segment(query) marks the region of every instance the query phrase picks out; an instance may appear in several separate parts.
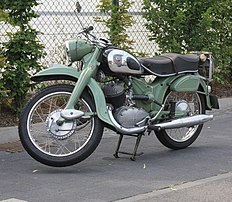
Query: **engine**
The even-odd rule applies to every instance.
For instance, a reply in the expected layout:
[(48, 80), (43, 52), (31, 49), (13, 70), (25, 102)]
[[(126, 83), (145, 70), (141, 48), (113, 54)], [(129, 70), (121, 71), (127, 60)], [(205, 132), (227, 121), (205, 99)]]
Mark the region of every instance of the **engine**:
[(114, 115), (116, 121), (122, 126), (126, 128), (133, 128), (137, 126), (145, 126), (149, 118), (149, 114), (144, 110), (143, 109), (139, 109), (135, 107), (133, 107), (123, 106), (115, 110)]
[(115, 109), (120, 107), (124, 105), (126, 97), (126, 95), (124, 89), (124, 83), (120, 83), (110, 82), (102, 87), (103, 92), (105, 96), (106, 100), (107, 103), (112, 105), (114, 108)]
[[(135, 107), (125, 106), (120, 106), (119, 108), (115, 109), (113, 114), (115, 119), (119, 124), (125, 128), (133, 128), (137, 126), (145, 126), (149, 120), (150, 118), (149, 113), (147, 113), (144, 109), (140, 108), (140, 109)], [(181, 112), (185, 112), (191, 114), (191, 108), (187, 101), (182, 100), (178, 102), (177, 102), (175, 106), (176, 106), (175, 110)]]
[(113, 114), (116, 121), (122, 126), (126, 128), (133, 128), (137, 126), (145, 126), (149, 118), (149, 113), (142, 109), (139, 109), (135, 107), (124, 106), (126, 101), (126, 95), (124, 89), (124, 83), (117, 83), (113, 82), (103, 86), (102, 89), (105, 95), (107, 103), (113, 106), (114, 110), (113, 109)]

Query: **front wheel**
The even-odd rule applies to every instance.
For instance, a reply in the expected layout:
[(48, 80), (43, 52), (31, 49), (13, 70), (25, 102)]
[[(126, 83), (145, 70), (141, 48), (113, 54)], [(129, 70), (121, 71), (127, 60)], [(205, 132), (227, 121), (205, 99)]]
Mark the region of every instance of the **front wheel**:
[[(202, 130), (203, 124), (199, 125), (196, 125), (191, 127), (187, 127), (172, 129), (168, 129), (159, 131), (155, 131), (157, 137), (160, 142), (165, 146), (172, 149), (183, 149), (187, 147), (193, 143), (197, 138)], [(192, 115), (203, 114), (205, 114), (205, 106), (204, 97), (201, 95), (197, 93), (193, 93), (189, 92), (184, 93), (170, 92), (167, 96), (165, 100), (165, 104), (166, 106), (170, 106), (170, 101), (174, 101), (177, 103), (184, 103), (184, 105)]]
[(67, 120), (61, 125), (56, 123), (60, 116), (60, 113), (65, 106), (73, 90), (73, 86), (69, 85), (55, 85), (44, 89), (38, 93), (31, 99), (22, 112), (19, 125), (19, 133), (20, 139), (25, 149), (33, 158), (42, 163), (50, 166), (61, 167), (73, 165), (87, 158), (97, 147), (101, 139), (103, 131), (103, 124), (94, 113), (96, 110), (93, 100), (86, 89), (83, 93), (74, 108), (80, 110), (87, 114), (77, 119), (71, 120)]

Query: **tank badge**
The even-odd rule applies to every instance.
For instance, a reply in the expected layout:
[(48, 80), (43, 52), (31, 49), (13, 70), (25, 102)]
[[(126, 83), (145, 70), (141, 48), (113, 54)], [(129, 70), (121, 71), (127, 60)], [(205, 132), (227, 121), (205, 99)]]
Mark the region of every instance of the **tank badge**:
[(122, 65), (122, 55), (118, 54), (116, 54), (113, 56), (113, 60), (115, 64), (119, 67), (123, 66)]

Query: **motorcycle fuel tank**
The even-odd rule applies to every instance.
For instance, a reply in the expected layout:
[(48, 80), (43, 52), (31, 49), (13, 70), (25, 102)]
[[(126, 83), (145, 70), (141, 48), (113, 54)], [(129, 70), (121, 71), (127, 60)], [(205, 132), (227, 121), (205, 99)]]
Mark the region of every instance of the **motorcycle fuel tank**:
[(107, 60), (109, 68), (112, 72), (126, 74), (141, 74), (143, 73), (143, 69), (141, 65), (137, 59), (133, 56), (127, 52), (122, 50), (114, 49), (108, 53)]

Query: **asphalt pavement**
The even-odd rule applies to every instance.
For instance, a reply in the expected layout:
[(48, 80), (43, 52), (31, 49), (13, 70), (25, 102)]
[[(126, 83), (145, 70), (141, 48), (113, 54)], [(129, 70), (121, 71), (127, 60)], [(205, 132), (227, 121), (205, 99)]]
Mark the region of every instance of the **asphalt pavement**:
[[(225, 173), (221, 172), (214, 176), (206, 176), (197, 180), (189, 180), (181, 183), (175, 184), (170, 185), (172, 186), (162, 187), (161, 189), (149, 190), (144, 189), (140, 194), (120, 198), (119, 195), (117, 202), (130, 202), (134, 201), (143, 202), (157, 201), (162, 202), (176, 201), (180, 202), (189, 201), (220, 201), (227, 202), (231, 201), (232, 195), (232, 166), (229, 161), (227, 161), (229, 166), (231, 170), (227, 169)], [(17, 127), (8, 127), (6, 128), (0, 128), (0, 144), (10, 144), (19, 140), (17, 131)], [(215, 117), (219, 117), (224, 116), (225, 113), (232, 111), (232, 98), (224, 98), (219, 100), (220, 110), (214, 110), (208, 113), (214, 113)], [(0, 201), (1, 202), (5, 201), (10, 202), (18, 202), (23, 200), (13, 199), (10, 198), (7, 200)], [(232, 129), (230, 130), (231, 125), (228, 125), (227, 131), (231, 131), (232, 136)], [(2, 166), (4, 164), (0, 164), (0, 171)], [(112, 201), (107, 199), (106, 199), (102, 201)], [(110, 130), (108, 135), (110, 138)], [(228, 140), (232, 142), (232, 138)], [(231, 155), (232, 153), (232, 145), (231, 147)], [(121, 186), (118, 183), (117, 186)], [(146, 187), (146, 185), (143, 186)]]
[[(161, 202), (171, 202), (169, 201), (178, 202), (184, 202), (188, 201), (195, 202), (222, 202), (220, 201), (227, 202), (232, 202), (232, 170), (229, 172), (211, 177), (198, 180), (175, 185), (150, 192), (134, 196), (119, 200), (116, 202), (154, 202), (158, 201)], [(213, 114), (217, 116), (223, 116), (223, 113), (227, 111), (232, 111), (232, 98), (224, 98), (219, 100), (220, 110), (213, 110)], [(232, 127), (229, 124), (228, 127)], [(232, 128), (231, 130), (231, 136), (232, 134)], [(231, 150), (232, 152), (232, 145)], [(231, 122), (232, 124), (232, 119)]]

